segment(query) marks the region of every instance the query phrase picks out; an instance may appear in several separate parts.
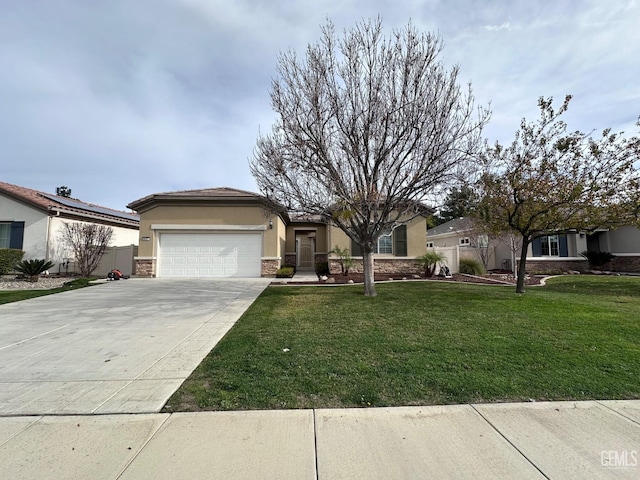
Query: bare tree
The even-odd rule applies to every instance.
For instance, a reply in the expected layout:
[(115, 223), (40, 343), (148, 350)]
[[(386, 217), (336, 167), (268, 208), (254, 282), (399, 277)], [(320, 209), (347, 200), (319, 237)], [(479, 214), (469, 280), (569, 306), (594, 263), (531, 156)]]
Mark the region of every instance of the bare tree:
[(484, 266), (485, 270), (489, 270), (489, 264), (494, 253), (494, 249), (491, 240), (491, 235), (483, 225), (472, 221), (472, 229), (468, 232), (469, 238), (469, 246), (473, 248), (477, 256)]
[(567, 96), (559, 109), (554, 111), (551, 98), (539, 98), (540, 114), (539, 121), (530, 123), (523, 119), (511, 145), (504, 147), (498, 144), (486, 150), (487, 170), (481, 182), (483, 189), (482, 200), (477, 212), (488, 229), (499, 235), (509, 231), (520, 237), (520, 257), (517, 269), (517, 293), (524, 293), (525, 268), (528, 247), (535, 238), (571, 231), (585, 230), (629, 224), (637, 220), (640, 174), (636, 163), (640, 157), (640, 137), (628, 138), (606, 129), (596, 138), (578, 131), (567, 133), (567, 125), (558, 118), (567, 110), (571, 96)]
[(108, 226), (88, 223), (77, 223), (65, 222), (61, 234), (62, 241), (72, 250), (81, 275), (84, 277), (90, 276), (97, 267), (113, 235), (113, 228)]
[(278, 57), (278, 77), (272, 84), (271, 101), (278, 118), (269, 135), (260, 135), (251, 164), (251, 170), (261, 191), (268, 197), (298, 211), (320, 215), (344, 231), (362, 251), (365, 282), (365, 295), (375, 296), (373, 251), (381, 232), (406, 223), (419, 214), (422, 201), (437, 191), (444, 191), (479, 147), (482, 128), (489, 119), (489, 110), (475, 107), (470, 85), (465, 90), (457, 84), (458, 66), (447, 70), (439, 60), (443, 45), (439, 36), (419, 33), (410, 25), (386, 38), (379, 20), (359, 23), (338, 40), (331, 22), (322, 28), (322, 38), (318, 44), (308, 46), (304, 60), (291, 51)]

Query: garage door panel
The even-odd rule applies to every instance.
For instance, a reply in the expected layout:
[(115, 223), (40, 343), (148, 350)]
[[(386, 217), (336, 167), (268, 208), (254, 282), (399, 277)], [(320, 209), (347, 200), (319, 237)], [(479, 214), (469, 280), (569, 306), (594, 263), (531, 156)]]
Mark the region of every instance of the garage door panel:
[(170, 277), (259, 277), (261, 268), (262, 233), (166, 233), (160, 235), (159, 267), (159, 276)]

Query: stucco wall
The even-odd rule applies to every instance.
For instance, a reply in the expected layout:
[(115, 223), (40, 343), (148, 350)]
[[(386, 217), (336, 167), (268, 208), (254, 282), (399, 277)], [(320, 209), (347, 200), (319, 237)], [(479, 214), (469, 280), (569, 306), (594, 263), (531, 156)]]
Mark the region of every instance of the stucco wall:
[[(415, 257), (423, 255), (426, 251), (426, 219), (423, 217), (417, 217), (407, 224), (407, 257)], [(351, 240), (344, 232), (335, 226), (329, 227), (329, 249), (333, 249), (336, 245), (342, 248), (351, 248)], [(376, 255), (376, 258), (381, 257), (396, 258), (392, 255)]]
[(304, 232), (315, 231), (316, 233), (316, 253), (325, 253), (332, 248), (328, 246), (327, 226), (319, 223), (305, 222), (296, 222), (287, 226), (286, 233), (286, 245), (285, 249), (286, 253), (292, 254), (295, 253), (296, 248), (295, 243), (296, 232), (306, 231)]
[[(195, 225), (236, 226), (263, 226), (263, 257), (281, 257), (284, 253), (282, 249), (286, 232), (284, 224), (278, 216), (266, 214), (264, 209), (257, 206), (236, 206), (186, 205), (160, 205), (141, 212), (139, 253), (139, 257), (153, 257), (157, 255), (157, 232), (151, 229), (151, 225)], [(273, 228), (269, 228), (269, 220), (273, 223)], [(143, 240), (146, 236), (150, 240)]]
[(420, 256), (426, 253), (426, 236), (427, 228), (426, 219), (423, 217), (417, 217), (407, 224), (407, 257), (415, 257)]
[[(25, 252), (25, 259), (40, 258), (45, 258), (57, 263), (62, 262), (62, 259), (70, 257), (70, 253), (61, 243), (60, 237), (64, 222), (83, 223), (91, 222), (80, 222), (55, 216), (51, 216), (41, 211), (0, 194), (0, 221), (25, 221), (25, 227), (22, 248)], [(137, 229), (112, 226), (114, 231), (110, 246), (120, 246), (137, 245), (139, 236)]]
[(41, 258), (45, 258), (47, 254), (47, 243), (48, 215), (38, 210), (0, 194), (0, 222), (25, 221), (25, 226), (22, 249), (25, 251), (24, 259)]
[(640, 255), (640, 232), (639, 228), (627, 226), (606, 232), (601, 233), (600, 239), (600, 246), (602, 251), (608, 251), (614, 254), (635, 254)]
[[(61, 238), (65, 223), (88, 224), (92, 222), (83, 222), (55, 216), (51, 217), (49, 229), (50, 234), (48, 258), (55, 263), (61, 262), (66, 258), (73, 258), (73, 253), (70, 248), (63, 244)], [(122, 227), (110, 226), (113, 230), (113, 234), (108, 246), (117, 247), (134, 245), (138, 245), (139, 237), (138, 229), (126, 228)]]

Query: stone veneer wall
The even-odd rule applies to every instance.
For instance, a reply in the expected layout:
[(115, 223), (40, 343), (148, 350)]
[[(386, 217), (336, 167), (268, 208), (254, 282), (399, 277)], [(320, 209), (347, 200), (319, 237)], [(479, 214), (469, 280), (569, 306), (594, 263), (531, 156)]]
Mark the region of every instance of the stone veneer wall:
[(587, 260), (571, 260), (559, 261), (537, 260), (527, 260), (526, 267), (526, 272), (534, 274), (545, 274), (549, 273), (573, 271), (585, 272), (589, 271), (589, 266)]
[[(564, 272), (572, 270), (574, 271), (587, 272), (592, 269), (586, 260), (549, 261), (541, 260), (527, 260), (527, 272), (534, 273)], [(597, 270), (617, 272), (634, 273), (640, 273), (640, 256), (620, 256), (614, 258), (609, 262), (597, 268)]]
[(316, 253), (315, 256), (315, 261), (316, 263), (323, 262), (328, 262), (328, 255), (325, 253)]
[[(374, 261), (374, 273), (389, 274), (419, 274), (424, 273), (424, 269), (417, 264), (416, 259), (412, 258), (383, 258), (385, 259), (376, 258)], [(333, 258), (329, 260), (330, 273), (335, 274), (340, 274), (341, 270), (340, 263), (338, 259)], [(363, 262), (361, 258), (356, 258), (353, 265), (350, 270), (352, 273), (363, 273)]]
[(153, 277), (154, 273), (155, 259), (135, 259), (135, 275), (141, 277)]
[(261, 274), (264, 278), (264, 276), (275, 276), (277, 271), (280, 267), (280, 259), (262, 259), (261, 264)]
[(598, 268), (601, 270), (617, 272), (640, 273), (640, 256), (619, 256), (616, 257), (606, 264)]

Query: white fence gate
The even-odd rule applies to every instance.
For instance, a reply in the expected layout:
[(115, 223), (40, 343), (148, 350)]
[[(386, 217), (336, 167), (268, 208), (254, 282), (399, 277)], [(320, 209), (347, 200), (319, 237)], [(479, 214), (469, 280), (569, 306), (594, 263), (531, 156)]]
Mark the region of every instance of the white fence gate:
[[(443, 263), (447, 266), (452, 274), (459, 272), (459, 268), (460, 250), (458, 246), (454, 246), (450, 247), (436, 247), (432, 249), (437, 253), (445, 255), (446, 259)], [(439, 270), (439, 265), (436, 269), (435, 273), (438, 274)]]

